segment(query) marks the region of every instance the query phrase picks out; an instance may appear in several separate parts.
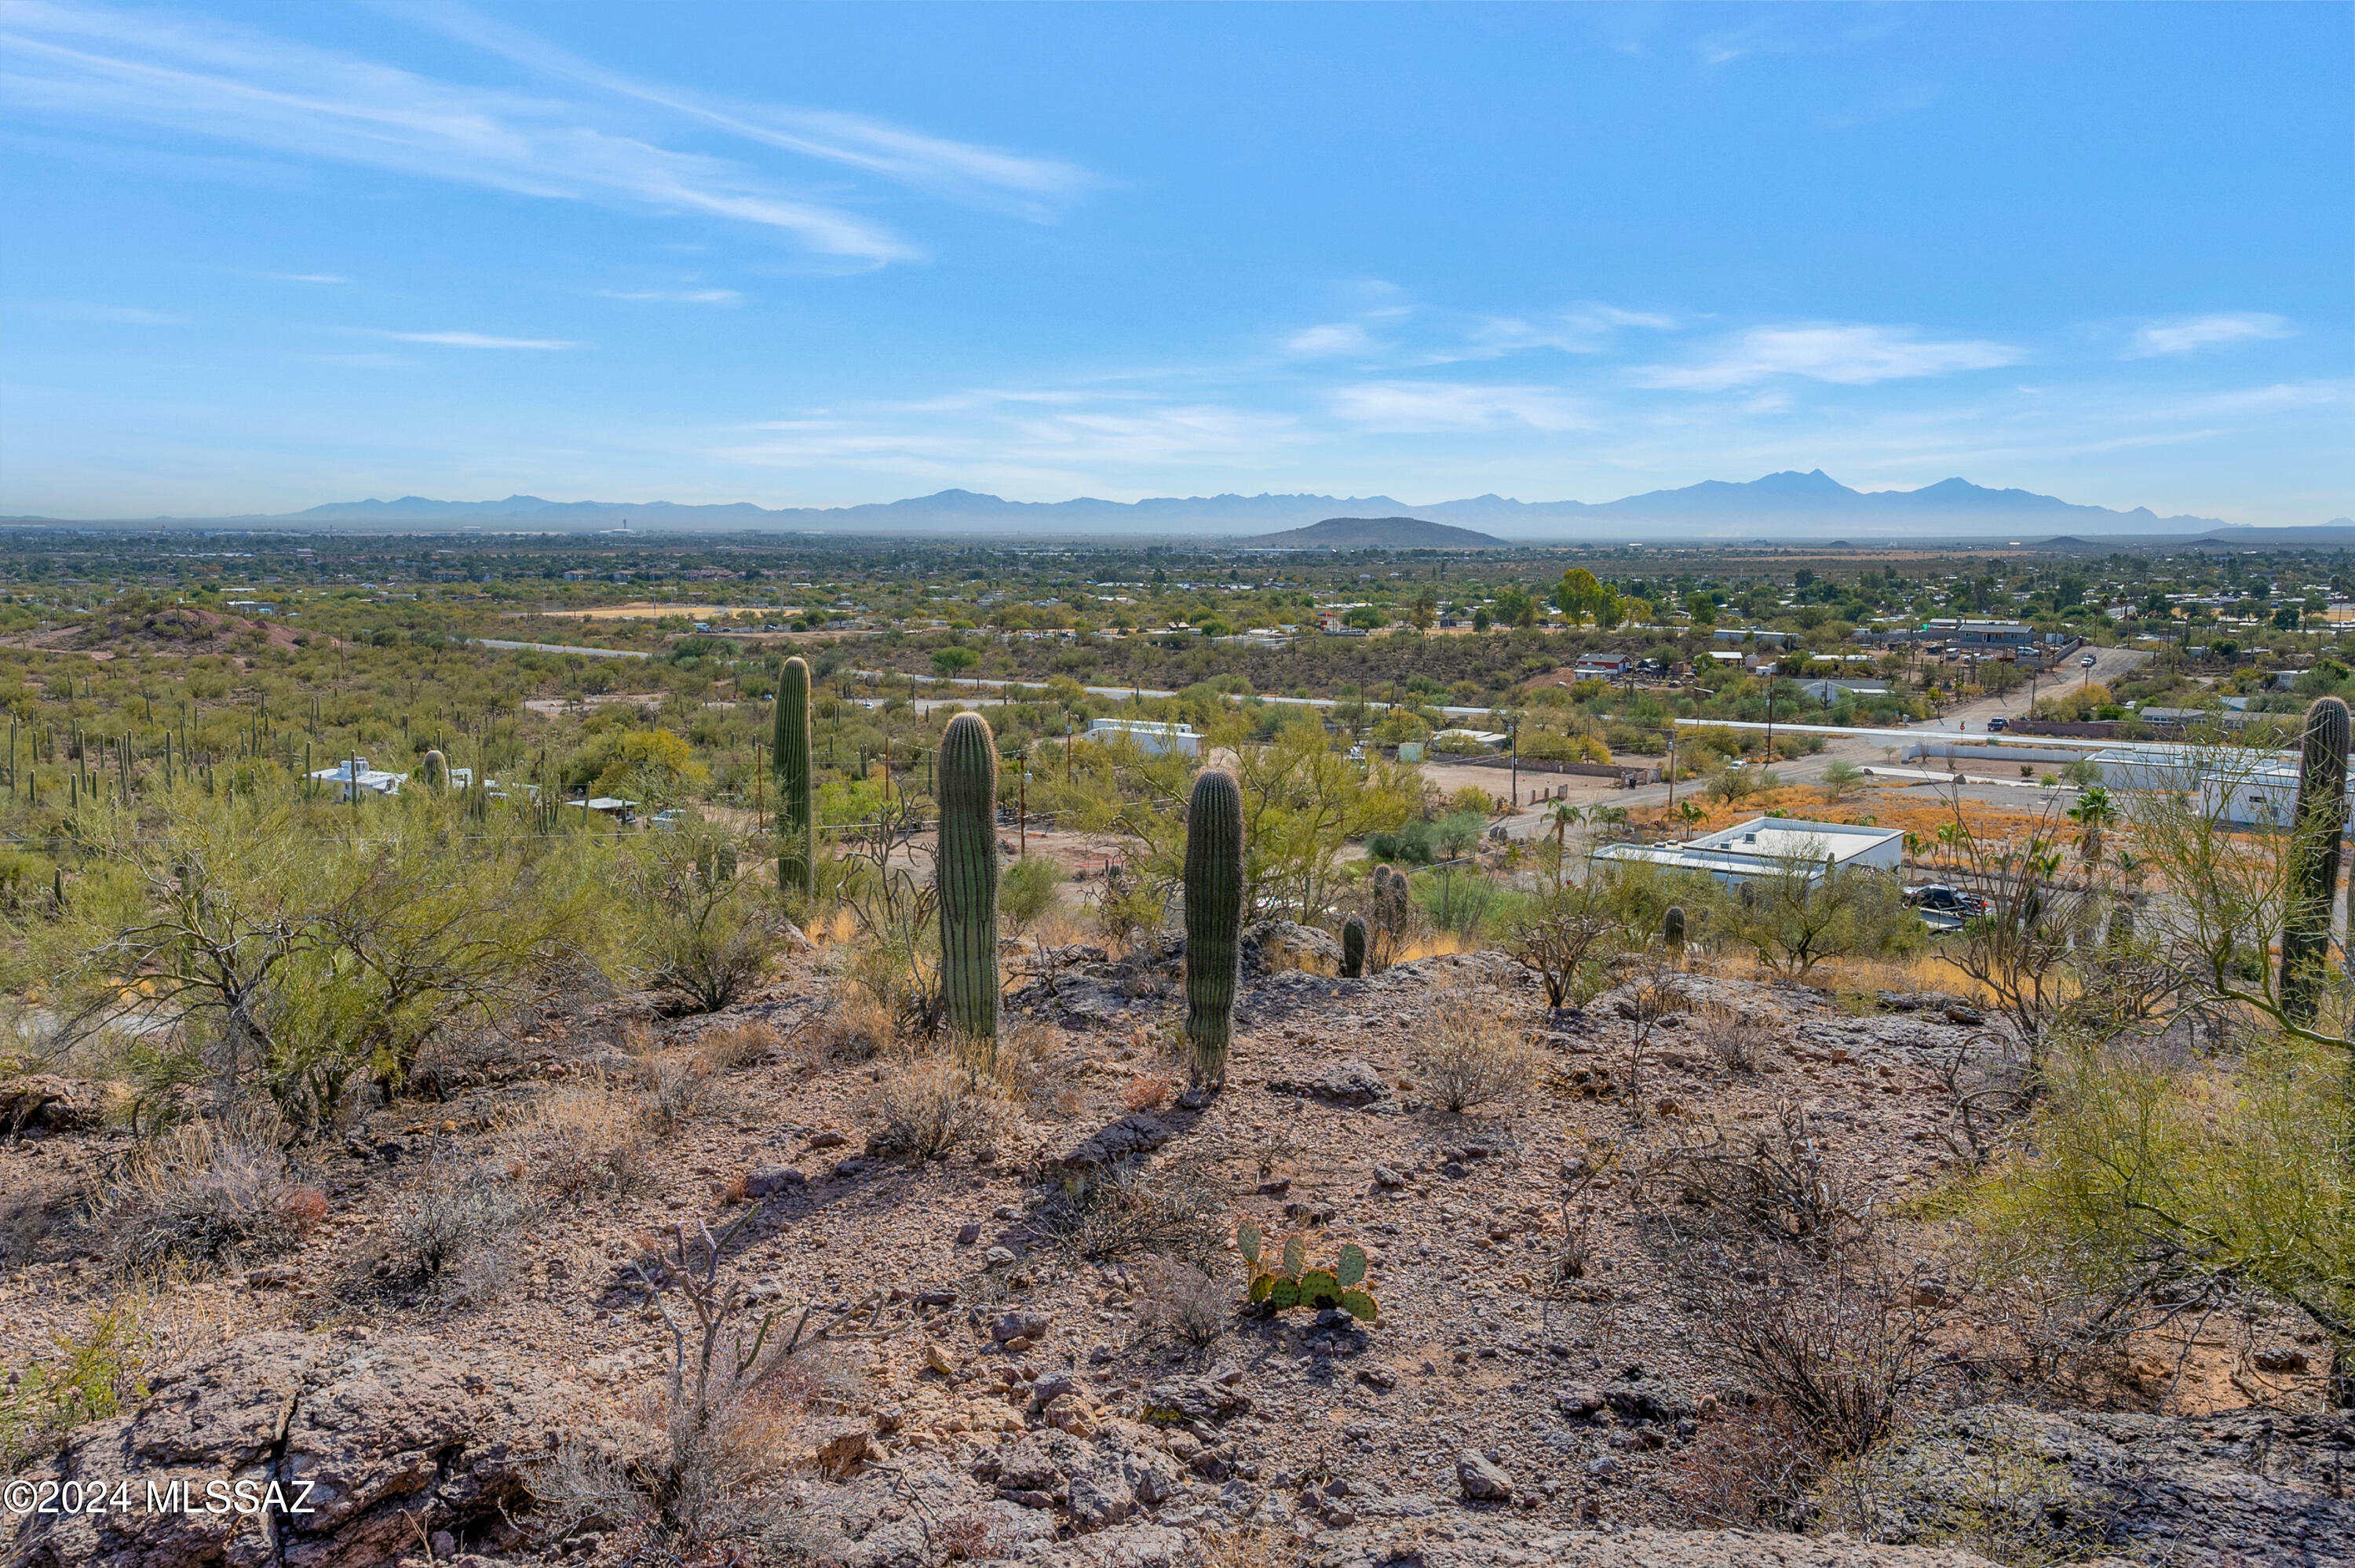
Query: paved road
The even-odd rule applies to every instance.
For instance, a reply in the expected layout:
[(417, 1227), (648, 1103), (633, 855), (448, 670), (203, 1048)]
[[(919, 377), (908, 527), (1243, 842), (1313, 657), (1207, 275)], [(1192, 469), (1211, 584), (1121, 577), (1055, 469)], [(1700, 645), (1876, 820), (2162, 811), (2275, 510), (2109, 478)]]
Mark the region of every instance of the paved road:
[(549, 644), (537, 642), (477, 638), (471, 640), (478, 645), (506, 651), (527, 651), (578, 654), (602, 658), (647, 659), (652, 655), (645, 652), (580, 646)]
[[(1785, 784), (1817, 783), (1832, 762), (1844, 760), (1860, 766), (1888, 765), (1905, 744), (1901, 732), (1891, 732), (1887, 740), (1877, 736), (1828, 737), (1822, 752), (1774, 765), (1776, 774)], [(1523, 774), (1523, 789), (1570, 783), (1569, 801), (1577, 806), (1604, 805), (1633, 808), (1666, 805), (1671, 792), (1666, 783), (1630, 789), (1610, 789), (1607, 781)], [(2096, 664), (2089, 671), (2071, 661), (2037, 681), (2034, 694), (2037, 699), (2064, 694), (2089, 680), (2108, 682), (2123, 675), (2150, 654), (2125, 648), (2087, 649), (2096, 654)], [(1923, 729), (1984, 731), (1987, 717), (2026, 713), (2031, 705), (2030, 688), (2023, 686), (2012, 694), (1983, 698), (1951, 709)], [(1526, 805), (1521, 813), (1506, 821), (1508, 835), (1519, 841), (1550, 835), (1550, 803)], [(1701, 786), (1701, 780), (1685, 780), (1676, 787), (1687, 798)], [(1809, 715), (1796, 713), (1785, 716), (1803, 724)]]

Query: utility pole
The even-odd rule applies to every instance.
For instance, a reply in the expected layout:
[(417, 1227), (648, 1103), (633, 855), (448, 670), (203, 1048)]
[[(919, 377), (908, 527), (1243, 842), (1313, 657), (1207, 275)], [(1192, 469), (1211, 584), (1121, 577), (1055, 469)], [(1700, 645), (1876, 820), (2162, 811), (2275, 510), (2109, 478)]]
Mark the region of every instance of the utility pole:
[(1517, 810), (1518, 802), (1518, 723), (1508, 721), (1508, 739), (1511, 754), (1511, 804)]

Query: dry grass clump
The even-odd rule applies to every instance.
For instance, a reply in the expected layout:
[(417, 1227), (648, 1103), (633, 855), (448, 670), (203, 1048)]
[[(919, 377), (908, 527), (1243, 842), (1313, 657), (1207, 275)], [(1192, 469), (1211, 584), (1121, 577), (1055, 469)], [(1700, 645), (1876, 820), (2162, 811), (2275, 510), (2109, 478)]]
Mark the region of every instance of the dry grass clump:
[(1163, 1074), (1148, 1072), (1131, 1079), (1122, 1093), (1121, 1100), (1124, 1109), (1131, 1112), (1160, 1110), (1172, 1102), (1178, 1091), (1174, 1080)]
[(1433, 1010), (1434, 1022), (1429, 1040), (1415, 1058), (1420, 1080), (1432, 1097), (1448, 1111), (1457, 1113), (1486, 1105), (1513, 1103), (1523, 1097), (1536, 1079), (1541, 1065), (1540, 1054), (1528, 1037), (1483, 1000), (1457, 991), (1442, 996)]
[(148, 1272), (176, 1264), (197, 1269), (232, 1269), (288, 1249), (304, 1240), (326, 1213), (326, 1197), (319, 1188), (298, 1181), (284, 1150), (286, 1128), (268, 1107), (251, 1107), (182, 1123), (166, 1130), (135, 1151), (92, 1197), (94, 1222), (109, 1237), (109, 1251), (119, 1266), (133, 1272)]
[(1224, 1236), (1224, 1191), (1207, 1157), (1178, 1158), (1159, 1164), (1123, 1163), (1097, 1174), (1068, 1180), (1062, 1192), (1033, 1215), (1035, 1224), (1084, 1258), (1102, 1262), (1142, 1255), (1166, 1261), (1206, 1262), (1215, 1255)]
[(1135, 1322), (1140, 1338), (1165, 1336), (1180, 1341), (1199, 1351), (1207, 1350), (1225, 1336), (1233, 1312), (1237, 1294), (1199, 1266), (1183, 1261), (1156, 1258), (1146, 1262), (1144, 1287)]
[(1730, 1134), (1717, 1128), (1662, 1149), (1638, 1176), (1638, 1191), (1650, 1201), (1673, 1204), (1667, 1217), (1671, 1227), (1744, 1245), (1759, 1241), (1792, 1244), (1820, 1257), (1830, 1257), (1867, 1235), (1877, 1206), (1872, 1194), (1856, 1185), (1832, 1159), (1805, 1111), (1786, 1104), (1778, 1107), (1771, 1127)]
[(514, 1169), (555, 1198), (577, 1202), (594, 1196), (624, 1196), (645, 1190), (654, 1180), (647, 1158), (653, 1129), (639, 1097), (599, 1082), (560, 1086), (535, 1103), (525, 1116), (507, 1128), (503, 1141)]
[(814, 1073), (830, 1063), (868, 1062), (890, 1050), (899, 1037), (899, 1020), (894, 1010), (864, 988), (840, 987), (831, 1007), (799, 1029), (792, 1039), (793, 1053), (804, 1073)]
[(766, 1021), (751, 1020), (730, 1028), (707, 1030), (694, 1042), (697, 1057), (711, 1071), (736, 1071), (755, 1065), (766, 1060), (780, 1042), (774, 1030)]
[(724, 1112), (733, 1101), (709, 1059), (698, 1051), (667, 1053), (645, 1058), (639, 1064), (645, 1085), (644, 1111), (657, 1130), (665, 1134), (675, 1133), (698, 1116)]
[(1721, 1002), (1710, 1002), (1695, 1010), (1694, 1033), (1725, 1067), (1738, 1073), (1754, 1073), (1776, 1043), (1775, 1031), (1752, 1015)]
[(882, 1125), (868, 1138), (867, 1152), (880, 1157), (911, 1160), (937, 1159), (961, 1145), (993, 1146), (1010, 1112), (997, 1086), (982, 1065), (966, 1063), (953, 1053), (927, 1055), (906, 1054), (881, 1071), (868, 1097), (868, 1109)]

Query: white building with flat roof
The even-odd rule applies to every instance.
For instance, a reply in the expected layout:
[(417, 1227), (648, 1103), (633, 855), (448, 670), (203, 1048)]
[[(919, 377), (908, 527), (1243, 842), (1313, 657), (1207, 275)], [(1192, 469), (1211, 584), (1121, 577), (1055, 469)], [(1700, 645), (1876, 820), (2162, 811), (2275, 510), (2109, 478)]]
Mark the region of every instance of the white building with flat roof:
[(1828, 866), (1835, 874), (1859, 868), (1896, 872), (1902, 863), (1903, 831), (1785, 818), (1761, 817), (1684, 843), (1607, 844), (1595, 850), (1596, 860), (1650, 863), (1670, 869), (1706, 873), (1734, 887), (1753, 879), (1778, 877), (1805, 867), (1810, 883), (1823, 875)]
[(1172, 752), (1190, 758), (1199, 755), (1200, 736), (1188, 724), (1104, 717), (1092, 718), (1089, 728), (1081, 738), (1100, 740), (1124, 735), (1147, 754), (1159, 755)]
[(396, 794), (409, 775), (373, 769), (366, 757), (354, 757), (328, 768), (314, 770), (308, 776), (314, 780), (332, 787), (333, 798), (339, 801), (351, 801), (359, 791), (386, 797)]

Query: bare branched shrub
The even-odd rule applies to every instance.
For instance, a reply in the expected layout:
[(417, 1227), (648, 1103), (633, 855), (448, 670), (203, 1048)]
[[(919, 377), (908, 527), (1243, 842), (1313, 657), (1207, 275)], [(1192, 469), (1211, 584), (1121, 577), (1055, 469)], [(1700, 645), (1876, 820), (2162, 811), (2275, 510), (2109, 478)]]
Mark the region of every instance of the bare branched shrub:
[(1668, 1470), (1666, 1492), (1693, 1525), (1714, 1529), (1749, 1530), (1799, 1527), (1806, 1519), (1808, 1489), (1819, 1472), (1806, 1443), (1779, 1403), (1753, 1401), (1704, 1415), (1691, 1442), (1678, 1453)]
[(1067, 1179), (1061, 1192), (1033, 1214), (1033, 1223), (1082, 1256), (1098, 1262), (1139, 1256), (1203, 1263), (1214, 1255), (1224, 1235), (1224, 1192), (1206, 1160), (1180, 1158), (1155, 1165), (1124, 1162), (1103, 1171)]
[(1753, 1074), (1774, 1047), (1776, 1036), (1772, 1027), (1757, 1020), (1755, 1016), (1723, 1003), (1710, 1002), (1696, 1009), (1695, 1031), (1705, 1046), (1731, 1071)]
[(962, 1145), (984, 1146), (994, 1142), (1007, 1111), (993, 1082), (950, 1054), (903, 1057), (884, 1069), (868, 1097), (869, 1110), (883, 1125), (868, 1139), (867, 1152), (881, 1157), (911, 1160), (937, 1158)]
[(217, 1118), (199, 1118), (171, 1128), (136, 1150), (95, 1194), (92, 1208), (117, 1265), (142, 1273), (176, 1263), (201, 1269), (231, 1269), (293, 1247), (325, 1215), (326, 1201), (320, 1189), (297, 1180), (282, 1146), (286, 1128), (267, 1107), (248, 1105)]
[(1200, 1351), (1217, 1343), (1227, 1331), (1234, 1310), (1235, 1291), (1207, 1271), (1188, 1262), (1156, 1258), (1145, 1265), (1145, 1286), (1135, 1321), (1140, 1338), (1167, 1336)]
[(1639, 1178), (1639, 1191), (1648, 1202), (1664, 1205), (1672, 1228), (1744, 1245), (1762, 1239), (1791, 1243), (1817, 1255), (1830, 1255), (1863, 1234), (1876, 1208), (1870, 1193), (1857, 1189), (1830, 1157), (1803, 1109), (1779, 1105), (1771, 1127), (1730, 1135), (1719, 1128), (1669, 1146), (1655, 1156)]
[(673, 1341), (673, 1359), (664, 1383), (662, 1407), (668, 1452), (650, 1472), (626, 1469), (612, 1457), (576, 1443), (559, 1450), (535, 1477), (535, 1489), (575, 1522), (650, 1517), (671, 1549), (690, 1549), (751, 1537), (758, 1531), (794, 1453), (794, 1437), (810, 1405), (804, 1394), (810, 1379), (794, 1374), (795, 1353), (810, 1344), (808, 1310), (787, 1331), (783, 1310), (758, 1311), (748, 1290), (722, 1276), (723, 1260), (750, 1212), (717, 1237), (706, 1227), (676, 1226), (669, 1241), (632, 1264), (638, 1283), (661, 1316)]
[(1537, 1049), (1520, 1031), (1476, 997), (1458, 991), (1441, 998), (1431, 1036), (1416, 1057), (1419, 1079), (1436, 1102), (1455, 1113), (1476, 1107), (1519, 1100), (1535, 1080), (1541, 1062)]
[(653, 1179), (646, 1156), (653, 1132), (638, 1098), (598, 1082), (562, 1086), (541, 1099), (504, 1135), (506, 1152), (524, 1174), (553, 1196), (577, 1202), (591, 1196), (623, 1196), (645, 1190)]
[[(1829, 1461), (1859, 1458), (1899, 1427), (1930, 1389), (1940, 1365), (1931, 1334), (1939, 1321), (1936, 1309), (1922, 1307), (1900, 1281), (1891, 1255), (1879, 1246), (1859, 1245), (1818, 1266), (1802, 1255), (1748, 1259), (1721, 1255), (1688, 1272), (1683, 1283), (1707, 1337), (1747, 1383), (1780, 1405), (1813, 1452)], [(1761, 1263), (1793, 1265), (1785, 1270), (1761, 1266)]]

